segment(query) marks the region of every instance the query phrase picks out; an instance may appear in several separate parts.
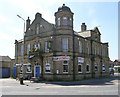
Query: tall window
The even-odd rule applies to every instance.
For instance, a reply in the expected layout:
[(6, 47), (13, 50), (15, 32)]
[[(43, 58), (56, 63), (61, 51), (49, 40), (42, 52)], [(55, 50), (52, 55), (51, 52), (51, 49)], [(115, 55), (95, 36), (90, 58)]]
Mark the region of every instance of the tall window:
[(57, 23), (58, 26), (60, 26), (60, 18), (58, 18)]
[(40, 43), (38, 43), (38, 47), (40, 51)]
[(29, 65), (28, 64), (26, 73), (31, 73), (32, 72), (31, 69), (31, 65)]
[(48, 43), (46, 40), (45, 45), (45, 52), (49, 52)]
[(39, 24), (37, 24), (36, 27), (36, 34), (39, 34)]
[(34, 49), (36, 49), (37, 45), (36, 47), (36, 42), (34, 45)]
[(102, 67), (102, 71), (105, 72), (105, 64), (103, 64)]
[(50, 73), (51, 71), (51, 67), (49, 61), (46, 61), (45, 68), (45, 73)]
[(98, 47), (97, 53), (99, 56), (99, 45)]
[(64, 52), (68, 51), (68, 39), (66, 38), (67, 39), (62, 39), (62, 48)]
[(23, 45), (21, 45), (21, 56), (23, 56), (23, 52), (24, 48), (23, 50)]
[(72, 19), (70, 17), (69, 21), (69, 25), (72, 26)]
[(63, 17), (63, 25), (67, 25), (67, 17)]
[(95, 70), (97, 73), (98, 69), (98, 64), (95, 64)]
[(30, 48), (30, 44), (28, 44), (27, 47), (27, 54), (29, 54)]
[(86, 73), (90, 73), (90, 64), (87, 63), (86, 66)]
[(63, 61), (63, 73), (68, 73), (68, 61)]
[(82, 53), (82, 44), (80, 40), (79, 43), (79, 53)]
[(96, 57), (96, 46), (94, 46), (94, 53)]
[(78, 64), (78, 73), (82, 73), (82, 64)]
[(89, 44), (87, 42), (87, 54), (89, 54)]

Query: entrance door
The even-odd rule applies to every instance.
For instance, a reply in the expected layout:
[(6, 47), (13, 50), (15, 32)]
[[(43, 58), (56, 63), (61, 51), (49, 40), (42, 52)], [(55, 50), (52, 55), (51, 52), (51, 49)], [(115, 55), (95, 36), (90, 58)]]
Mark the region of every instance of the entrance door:
[(16, 66), (14, 66), (13, 73), (13, 78), (17, 77), (16, 76)]
[(35, 70), (34, 75), (37, 79), (38, 78), (40, 74), (40, 66), (35, 66)]

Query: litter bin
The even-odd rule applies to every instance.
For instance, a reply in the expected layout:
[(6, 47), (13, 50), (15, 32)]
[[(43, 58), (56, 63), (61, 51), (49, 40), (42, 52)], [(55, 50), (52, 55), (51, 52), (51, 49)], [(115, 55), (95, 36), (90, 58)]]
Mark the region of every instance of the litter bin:
[(20, 84), (23, 85), (23, 78), (20, 78)]

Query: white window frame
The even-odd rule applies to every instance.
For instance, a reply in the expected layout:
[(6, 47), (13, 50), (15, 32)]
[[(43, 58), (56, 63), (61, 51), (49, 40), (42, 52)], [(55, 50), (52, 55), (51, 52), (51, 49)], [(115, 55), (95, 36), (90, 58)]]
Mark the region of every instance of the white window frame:
[[(31, 66), (32, 65), (27, 65), (26, 68), (26, 73), (32, 73)], [(27, 71), (28, 67), (30, 67), (30, 71)]]
[(68, 38), (63, 38), (62, 41), (62, 51), (64, 52), (68, 52)]
[[(90, 64), (88, 63), (86, 63), (86, 73), (90, 73)], [(87, 71), (87, 66), (89, 66), (89, 71)]]
[[(66, 60), (63, 61), (63, 74), (68, 74), (69, 70), (69, 66), (68, 68), (68, 72), (64, 72), (64, 65), (67, 65), (68, 67), (68, 61)], [(65, 61), (67, 61), (67, 64), (64, 64), (64, 62)]]
[(23, 50), (23, 45), (21, 45), (21, 56), (25, 55), (23, 53), (24, 48)]
[(63, 25), (66, 26), (67, 24), (67, 17), (63, 17)]
[(60, 26), (60, 18), (58, 18), (57, 21), (57, 26)]
[[(51, 73), (51, 65), (49, 61), (46, 61), (45, 66), (45, 73)], [(50, 72), (46, 72), (46, 67), (49, 66), (50, 70)]]
[(29, 54), (30, 48), (30, 42), (27, 46), (27, 56)]
[(83, 70), (82, 65), (83, 64), (78, 64), (78, 70), (80, 65), (81, 67), (81, 72), (79, 70), (78, 73), (83, 73), (82, 72), (82, 68)]
[(79, 53), (82, 53), (82, 43), (79, 39)]

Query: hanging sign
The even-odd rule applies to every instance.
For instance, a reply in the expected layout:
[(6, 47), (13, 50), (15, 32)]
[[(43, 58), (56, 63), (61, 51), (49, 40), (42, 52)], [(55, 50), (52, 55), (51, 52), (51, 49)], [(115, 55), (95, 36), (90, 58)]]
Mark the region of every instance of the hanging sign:
[(53, 61), (61, 61), (66, 60), (70, 60), (70, 57), (68, 56), (61, 56), (57, 57), (53, 57)]
[(78, 63), (84, 63), (84, 58), (80, 57), (78, 57)]

